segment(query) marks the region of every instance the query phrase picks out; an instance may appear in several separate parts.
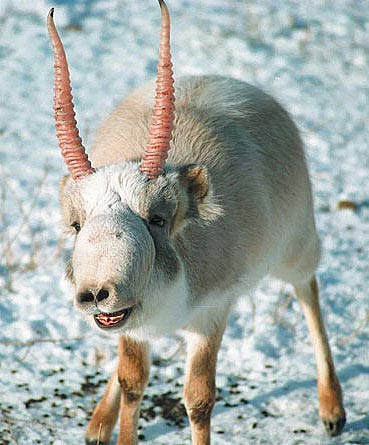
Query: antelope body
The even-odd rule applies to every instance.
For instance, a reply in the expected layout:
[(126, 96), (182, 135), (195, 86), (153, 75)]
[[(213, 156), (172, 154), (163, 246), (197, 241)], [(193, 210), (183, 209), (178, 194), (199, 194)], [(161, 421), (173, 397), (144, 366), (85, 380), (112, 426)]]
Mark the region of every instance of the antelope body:
[[(91, 155), (91, 165), (78, 143), (78, 161), (67, 165), (72, 175), (62, 180), (60, 192), (64, 223), (78, 232), (67, 272), (76, 289), (75, 304), (91, 323), (106, 332), (119, 334), (119, 361), (103, 397), (97, 406), (87, 429), (86, 440), (88, 444), (107, 443), (120, 412), (119, 445), (136, 444), (139, 407), (149, 375), (149, 341), (155, 336), (181, 330), (187, 339), (188, 351), (184, 398), (191, 425), (192, 443), (196, 445), (210, 444), (210, 418), (215, 399), (215, 378), (216, 358), (230, 308), (237, 297), (253, 289), (263, 276), (270, 274), (292, 284), (303, 307), (313, 343), (317, 365), (320, 415), (330, 435), (340, 434), (345, 422), (341, 391), (334, 367), (319, 308), (318, 289), (314, 274), (320, 258), (320, 245), (315, 226), (310, 182), (299, 133), (288, 114), (271, 96), (244, 82), (217, 76), (187, 77), (176, 82), (175, 119), (164, 119), (174, 111), (167, 103), (157, 108), (158, 96), (154, 101), (154, 84), (148, 84), (124, 100), (100, 128)], [(169, 17), (165, 4), (161, 2), (163, 17), (162, 40), (169, 36)], [(157, 144), (154, 125), (166, 127)], [(58, 90), (56, 86), (56, 115), (64, 106), (57, 102)], [(49, 22), (51, 36), (54, 28), (51, 15)], [(156, 146), (159, 154), (147, 152)], [(169, 162), (164, 166), (167, 151)]]

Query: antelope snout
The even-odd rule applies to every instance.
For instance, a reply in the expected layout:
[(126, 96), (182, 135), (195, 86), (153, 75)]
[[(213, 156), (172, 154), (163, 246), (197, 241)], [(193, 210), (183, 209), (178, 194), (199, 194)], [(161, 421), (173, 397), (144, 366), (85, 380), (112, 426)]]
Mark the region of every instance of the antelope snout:
[(108, 288), (110, 287), (103, 287), (99, 289), (84, 289), (77, 293), (76, 299), (78, 304), (83, 307), (86, 304), (90, 305), (91, 303), (95, 303), (96, 305), (104, 300), (108, 299), (110, 294), (111, 294), (111, 289)]
[(75, 304), (78, 309), (88, 314), (96, 313), (97, 310), (102, 312), (111, 313), (133, 306), (137, 304), (137, 298), (131, 295), (128, 289), (119, 284), (113, 284), (110, 282), (100, 285), (87, 285), (85, 284), (78, 287), (75, 297)]

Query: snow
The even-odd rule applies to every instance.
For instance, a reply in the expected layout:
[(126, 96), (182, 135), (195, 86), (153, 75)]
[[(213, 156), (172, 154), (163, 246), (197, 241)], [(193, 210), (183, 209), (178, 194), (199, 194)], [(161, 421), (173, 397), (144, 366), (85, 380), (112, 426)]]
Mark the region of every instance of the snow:
[[(346, 0), (300, 2), (295, 0), (273, 1), (168, 0), (173, 22), (173, 47), (175, 75), (215, 73), (233, 76), (261, 86), (287, 107), (303, 133), (314, 189), (318, 229), (323, 241), (324, 255), (318, 272), (323, 310), (339, 377), (343, 385), (348, 421), (342, 436), (334, 439), (326, 437), (317, 412), (315, 363), (301, 311), (288, 286), (270, 279), (264, 281), (254, 294), (241, 299), (231, 316), (219, 356), (217, 382), (219, 399), (213, 413), (213, 444), (281, 444), (288, 445), (369, 444), (369, 302), (367, 286), (369, 279), (369, 242), (368, 123), (369, 3)], [(62, 276), (68, 245), (61, 235), (57, 193), (58, 182), (65, 171), (54, 136), (52, 113), (52, 56), (44, 22), (50, 6), (56, 6), (55, 18), (65, 41), (70, 65), (79, 125), (87, 148), (99, 123), (127, 92), (155, 75), (160, 16), (156, 1), (90, 0), (61, 0), (49, 1), (1, 0), (0, 5), (0, 179), (0, 288), (0, 444), (83, 444), (84, 427), (115, 363), (115, 341), (89, 329), (72, 306), (72, 290)], [(179, 338), (163, 338), (154, 343), (154, 363), (139, 428), (143, 443), (178, 445), (191, 442), (189, 428), (180, 406), (184, 357)], [(160, 400), (163, 395), (179, 409), (172, 416)], [(355, 203), (355, 209), (338, 210), (337, 204), (344, 199)]]

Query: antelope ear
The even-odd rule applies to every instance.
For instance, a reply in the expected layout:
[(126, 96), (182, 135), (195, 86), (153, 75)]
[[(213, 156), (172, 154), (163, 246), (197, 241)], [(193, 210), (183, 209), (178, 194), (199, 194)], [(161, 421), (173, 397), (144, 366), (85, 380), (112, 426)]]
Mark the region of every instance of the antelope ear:
[(70, 224), (69, 219), (69, 215), (71, 211), (71, 207), (70, 196), (67, 191), (68, 190), (68, 186), (71, 182), (71, 178), (69, 174), (68, 175), (64, 175), (60, 181), (59, 185), (58, 194), (61, 211), (62, 216), (62, 220), (65, 226), (67, 226)]
[(62, 177), (59, 186), (59, 199), (61, 210), (62, 217), (62, 221), (66, 231), (70, 230), (71, 223), (75, 221), (79, 222), (81, 225), (85, 218), (83, 208), (81, 197), (76, 186), (76, 181), (72, 179), (71, 175), (66, 175)]
[(206, 167), (196, 164), (189, 164), (179, 168), (179, 179), (181, 184), (186, 190), (188, 198), (188, 209), (185, 215), (190, 218), (199, 218), (206, 222), (210, 222), (216, 219), (223, 214), (222, 207), (217, 202), (213, 189), (209, 172)]

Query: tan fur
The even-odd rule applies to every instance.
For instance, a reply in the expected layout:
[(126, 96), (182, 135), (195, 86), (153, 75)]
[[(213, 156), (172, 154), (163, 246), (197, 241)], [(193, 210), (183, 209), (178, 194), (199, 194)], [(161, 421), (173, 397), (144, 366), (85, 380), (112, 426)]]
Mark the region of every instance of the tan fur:
[(330, 424), (335, 425), (340, 419), (342, 423), (345, 418), (345, 411), (343, 407), (342, 392), (335, 370), (333, 361), (321, 313), (319, 302), (319, 293), (316, 279), (314, 276), (309, 283), (301, 287), (296, 287), (296, 293), (302, 305), (308, 326), (311, 338), (313, 344), (316, 361), (318, 378), (319, 414), (326, 426)]
[(122, 392), (120, 415), (120, 430), (118, 440), (118, 445), (136, 445), (138, 442), (137, 435), (137, 431), (140, 408), (143, 393), (148, 381), (149, 375), (149, 366), (148, 345), (144, 343), (140, 343), (125, 337), (120, 337), (118, 352), (119, 354), (118, 377)]
[(319, 410), (320, 417), (325, 421), (330, 421), (335, 422), (337, 419), (345, 416), (345, 412), (343, 406), (342, 397), (342, 393), (340, 385), (338, 380), (335, 375), (330, 378), (330, 381), (327, 383), (323, 383), (318, 380), (318, 392), (320, 405)]
[(136, 445), (138, 442), (137, 431), (141, 400), (142, 400), (144, 390), (147, 384), (149, 375), (149, 366), (148, 345), (145, 343), (140, 343), (125, 337), (121, 337), (119, 341), (118, 353), (119, 359), (118, 367), (114, 372), (110, 380), (107, 388), (102, 398), (94, 411), (93, 415), (86, 432), (86, 439), (87, 443), (96, 444), (99, 437), (100, 443), (108, 444), (113, 429), (120, 411), (120, 430), (117, 445)]
[(188, 338), (188, 354), (186, 374), (184, 389), (184, 397), (186, 409), (190, 420), (192, 440), (192, 445), (210, 445), (210, 420), (216, 396), (216, 385), (215, 381), (216, 369), (217, 355), (225, 325), (221, 324), (209, 335), (190, 334)]
[(95, 443), (98, 437), (101, 443), (107, 444), (109, 441), (118, 417), (121, 397), (120, 386), (119, 386), (117, 370), (115, 370), (110, 380), (103, 396), (93, 412), (93, 415), (88, 425), (86, 432), (86, 442)]

